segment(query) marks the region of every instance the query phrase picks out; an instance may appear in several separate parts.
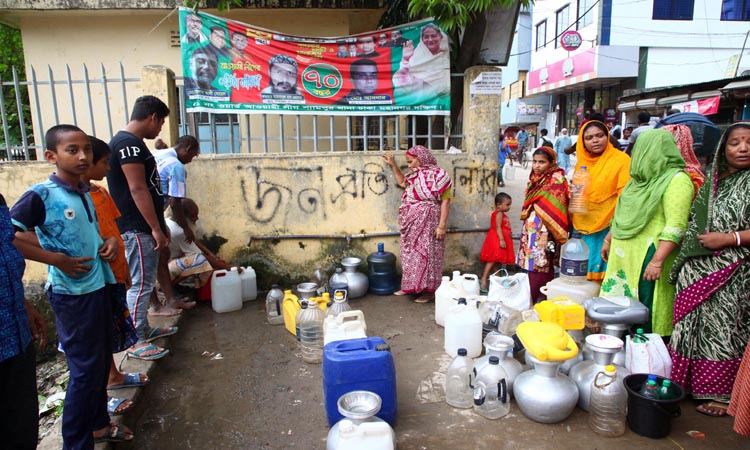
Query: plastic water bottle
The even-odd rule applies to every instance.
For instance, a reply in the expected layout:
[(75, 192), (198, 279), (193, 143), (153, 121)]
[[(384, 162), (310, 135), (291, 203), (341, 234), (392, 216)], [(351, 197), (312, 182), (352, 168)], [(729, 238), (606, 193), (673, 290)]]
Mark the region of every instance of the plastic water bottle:
[[(646, 343), (649, 339), (646, 335), (645, 337), (644, 330), (641, 328), (637, 328), (632, 340), (635, 343)], [(656, 381), (656, 380), (655, 376), (651, 375), (649, 375), (649, 380), (653, 376), (653, 380)]]
[(560, 278), (569, 282), (585, 282), (587, 279), (589, 255), (589, 249), (587, 245), (583, 240), (579, 231), (573, 231), (569, 240), (562, 246), (560, 257)]
[(279, 325), (284, 323), (284, 319), (282, 309), (282, 305), (284, 294), (278, 285), (274, 284), (266, 297), (266, 310), (268, 322), (272, 325)]
[(651, 399), (659, 399), (659, 393), (657, 383), (653, 380), (648, 380), (644, 385), (640, 392), (639, 391), (640, 395), (646, 398)]
[(587, 166), (582, 166), (574, 173), (570, 187), (570, 200), (568, 209), (570, 213), (577, 214), (584, 214), (588, 213), (588, 187), (590, 184), (590, 175), (587, 170)]
[(659, 389), (659, 400), (670, 400), (676, 397), (673, 390), (671, 386), (671, 381), (666, 379), (662, 381), (662, 385)]
[(348, 279), (344, 274), (341, 268), (336, 268), (335, 273), (330, 277), (329, 281), (328, 288), (331, 298), (335, 298), (335, 290), (342, 290), (347, 292), (347, 298), (348, 296)]
[(308, 363), (313, 364), (321, 363), (324, 341), (324, 334), (323, 325), (325, 317), (325, 313), (319, 308), (317, 302), (313, 301), (308, 301), (306, 311), (300, 318), (300, 322), (297, 325), (300, 347), (303, 360)]
[(604, 372), (598, 372), (593, 381), (591, 387), (589, 426), (594, 432), (602, 436), (613, 437), (623, 435), (626, 429), (627, 392), (624, 385), (617, 375), (615, 365), (607, 365)]
[(332, 304), (328, 307), (326, 315), (328, 317), (334, 317), (343, 312), (350, 311), (352, 309), (348, 302), (347, 295), (346, 291), (338, 290), (335, 293)]
[(300, 303), (300, 309), (295, 315), (295, 336), (299, 346), (301, 339), (300, 329), (300, 325), (303, 318), (306, 313), (306, 309), (308, 308), (308, 301), (303, 299)]
[(457, 356), (452, 362), (447, 371), (445, 384), (446, 402), (450, 405), (457, 408), (471, 408), (473, 405), (473, 391), (470, 378), (473, 371), (474, 365), (473, 361), (467, 357), (467, 351), (464, 347), (457, 350)]
[(506, 415), (510, 410), (510, 396), (507, 386), (507, 380), (508, 376), (503, 367), (499, 365), (499, 358), (493, 355), (489, 359), (489, 364), (484, 367), (477, 375), (474, 386), (473, 394), (474, 406), (474, 411), (485, 418), (492, 419), (497, 419)]

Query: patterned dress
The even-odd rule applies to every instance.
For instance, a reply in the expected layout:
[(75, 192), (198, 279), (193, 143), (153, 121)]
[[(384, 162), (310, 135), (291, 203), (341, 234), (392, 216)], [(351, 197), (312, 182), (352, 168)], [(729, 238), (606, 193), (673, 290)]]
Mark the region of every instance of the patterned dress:
[(416, 151), (421, 165), (405, 175), (406, 186), (402, 196), (402, 203), (399, 209), (399, 228), (401, 236), (400, 252), (402, 267), (402, 276), (401, 289), (407, 293), (434, 292), (442, 281), (443, 258), (445, 247), (445, 239), (439, 240), (435, 237), (435, 231), (439, 223), (442, 199), (448, 194), (452, 183), (446, 171), (438, 167), (436, 159), (427, 149), (421, 146), (416, 146), (411, 151)]
[[(673, 362), (671, 378), (699, 399), (729, 400), (742, 355), (750, 338), (750, 248), (729, 246), (715, 252), (691, 251), (690, 243), (707, 228), (713, 232), (731, 233), (735, 231), (750, 229), (750, 197), (747, 192), (750, 185), (750, 170), (742, 170), (718, 180), (718, 168), (713, 173), (701, 188), (692, 209), (686, 238), (675, 265), (678, 271), (673, 270), (672, 277), (677, 279), (677, 294), (674, 305), (674, 329), (669, 347)], [(715, 160), (718, 167), (726, 166), (726, 161), (721, 148)], [(722, 141), (724, 143), (730, 127)]]

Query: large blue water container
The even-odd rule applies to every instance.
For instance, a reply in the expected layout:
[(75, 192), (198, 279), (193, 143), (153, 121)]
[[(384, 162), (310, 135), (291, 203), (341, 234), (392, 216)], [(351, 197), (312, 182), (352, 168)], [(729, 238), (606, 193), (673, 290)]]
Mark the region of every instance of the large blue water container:
[(346, 393), (357, 390), (364, 390), (374, 392), (382, 398), (382, 406), (377, 416), (395, 427), (397, 411), (397, 394), (396, 377), (394, 361), (389, 345), (380, 337), (369, 337), (364, 338), (330, 342), (324, 347), (322, 369), (323, 387), (326, 413), (329, 425), (332, 426), (344, 417), (338, 412), (337, 403), (339, 398)]
[(384, 251), (384, 243), (377, 243), (378, 251), (370, 254), (367, 258), (368, 268), (369, 292), (378, 295), (392, 295), (398, 288), (398, 284), (396, 270), (396, 258), (393, 253)]

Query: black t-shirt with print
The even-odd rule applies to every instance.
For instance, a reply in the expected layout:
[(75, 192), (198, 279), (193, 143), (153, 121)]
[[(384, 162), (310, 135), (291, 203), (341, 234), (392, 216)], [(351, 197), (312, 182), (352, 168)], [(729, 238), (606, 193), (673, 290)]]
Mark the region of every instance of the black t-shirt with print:
[(110, 158), (110, 170), (107, 176), (107, 180), (110, 193), (122, 216), (115, 220), (121, 233), (133, 231), (151, 234), (151, 228), (138, 209), (131, 194), (122, 166), (126, 164), (139, 164), (143, 166), (146, 183), (153, 201), (154, 209), (162, 231), (167, 232), (163, 214), (163, 208), (164, 202), (161, 190), (160, 180), (155, 159), (143, 140), (126, 131), (119, 131), (112, 139), (109, 144), (112, 151)]

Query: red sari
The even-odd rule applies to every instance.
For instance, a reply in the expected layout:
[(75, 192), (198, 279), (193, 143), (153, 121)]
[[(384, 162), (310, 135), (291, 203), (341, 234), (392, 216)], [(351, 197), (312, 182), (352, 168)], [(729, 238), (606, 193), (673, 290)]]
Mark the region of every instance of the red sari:
[(446, 240), (438, 240), (434, 235), (440, 219), (442, 196), (452, 185), (451, 179), (445, 170), (439, 168), (433, 155), (424, 146), (416, 146), (408, 151), (418, 158), (421, 165), (404, 175), (406, 185), (402, 198), (402, 203), (399, 209), (399, 228), (401, 236), (400, 250), (402, 267), (402, 276), (401, 289), (407, 293), (434, 292), (442, 281), (442, 266)]

